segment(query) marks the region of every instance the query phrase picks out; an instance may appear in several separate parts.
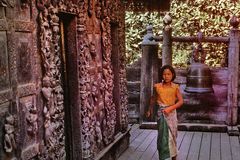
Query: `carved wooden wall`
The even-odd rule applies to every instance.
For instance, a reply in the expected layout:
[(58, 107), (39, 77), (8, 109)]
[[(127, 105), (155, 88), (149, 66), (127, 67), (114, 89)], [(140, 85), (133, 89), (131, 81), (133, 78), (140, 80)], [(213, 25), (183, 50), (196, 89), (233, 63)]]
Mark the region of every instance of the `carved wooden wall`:
[(32, 12), (34, 8), (29, 1), (0, 0), (0, 47), (1, 45), (0, 54), (0, 120), (1, 118), (0, 127), (0, 137), (1, 141), (0, 148), (0, 159), (10, 159), (15, 157), (17, 158), (28, 159), (35, 156), (39, 153), (39, 142), (38, 138), (39, 132), (39, 105), (41, 102), (36, 103), (41, 96), (37, 93), (39, 88), (38, 81), (38, 73), (39, 68), (37, 50), (36, 32), (36, 23), (34, 17), (36, 17), (35, 12)]
[(0, 0), (0, 116), (0, 137), (3, 141), (0, 145), (0, 159), (16, 158), (21, 159), (62, 159), (66, 157), (70, 159), (92, 159), (102, 150), (112, 142), (118, 133), (125, 132), (128, 124), (127, 109), (125, 60), (124, 37), (124, 9), (119, 0), (39, 0), (35, 1), (23, 0)]

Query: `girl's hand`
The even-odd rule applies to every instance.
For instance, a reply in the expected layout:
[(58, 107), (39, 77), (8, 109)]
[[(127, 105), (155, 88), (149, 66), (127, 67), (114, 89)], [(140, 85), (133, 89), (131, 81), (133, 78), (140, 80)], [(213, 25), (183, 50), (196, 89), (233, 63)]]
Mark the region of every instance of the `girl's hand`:
[(171, 107), (166, 107), (168, 108), (163, 109), (163, 113), (167, 115), (172, 111)]
[(151, 114), (149, 110), (145, 113), (145, 115), (147, 118), (150, 117), (150, 113)]

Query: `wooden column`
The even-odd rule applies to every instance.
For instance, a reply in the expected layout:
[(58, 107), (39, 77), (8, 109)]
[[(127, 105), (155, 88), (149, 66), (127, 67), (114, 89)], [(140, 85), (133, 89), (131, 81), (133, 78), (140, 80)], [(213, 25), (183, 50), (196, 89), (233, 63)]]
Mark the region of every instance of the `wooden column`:
[(163, 32), (163, 37), (162, 54), (162, 65), (167, 65), (165, 64), (172, 65), (172, 31), (171, 24), (172, 20), (169, 14), (168, 13), (164, 16), (163, 21), (164, 25)]
[[(240, 36), (238, 27), (239, 21), (237, 17), (235, 16), (233, 16), (230, 21), (232, 28), (230, 31), (229, 38), (228, 60), (228, 95), (227, 93), (228, 103), (227, 124), (230, 126), (235, 126), (237, 125), (238, 107), (237, 101), (238, 99), (238, 81), (239, 61), (239, 36)], [(235, 130), (234, 128), (230, 127), (229, 131), (232, 132)]]
[(158, 82), (158, 68), (159, 66), (158, 61), (159, 63), (158, 56), (158, 43), (154, 40), (150, 41), (149, 38), (153, 36), (152, 26), (148, 26), (147, 29), (147, 33), (144, 37), (143, 41), (141, 45), (142, 50), (141, 67), (141, 83), (140, 102), (140, 123), (141, 125), (143, 121), (147, 121), (146, 117), (144, 115), (149, 106), (150, 98), (153, 92), (153, 85)]

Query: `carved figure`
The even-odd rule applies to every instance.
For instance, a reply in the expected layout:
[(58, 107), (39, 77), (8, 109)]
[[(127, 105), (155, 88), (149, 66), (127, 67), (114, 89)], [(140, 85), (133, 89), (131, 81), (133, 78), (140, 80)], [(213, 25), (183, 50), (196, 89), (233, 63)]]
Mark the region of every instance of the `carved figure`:
[(14, 132), (15, 132), (14, 124), (14, 120), (15, 121), (13, 116), (11, 115), (7, 117), (6, 118), (6, 124), (4, 126), (6, 134), (5, 133), (4, 140), (4, 148), (7, 153), (11, 153), (15, 148), (16, 150), (16, 144)]
[(44, 106), (44, 111), (43, 111), (45, 119), (44, 123), (45, 133), (45, 142), (48, 144), (50, 144), (50, 146), (53, 146), (53, 144), (50, 139), (52, 135), (53, 127), (51, 125), (50, 114), (47, 108), (45, 107)]
[(48, 76), (45, 76), (43, 79), (43, 86), (42, 91), (43, 95), (47, 101), (49, 101), (51, 97), (52, 91), (52, 89), (50, 79)]
[(38, 129), (37, 120), (38, 119), (37, 110), (36, 106), (34, 104), (30, 104), (28, 107), (28, 111), (29, 111), (26, 118), (28, 123), (29, 123), (28, 129), (27, 130), (28, 134), (32, 136), (36, 135)]

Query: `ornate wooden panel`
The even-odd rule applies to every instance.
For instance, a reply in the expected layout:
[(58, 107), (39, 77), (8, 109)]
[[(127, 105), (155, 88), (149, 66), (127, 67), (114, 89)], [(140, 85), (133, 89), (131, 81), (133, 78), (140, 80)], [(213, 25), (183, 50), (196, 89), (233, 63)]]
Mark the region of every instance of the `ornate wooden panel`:
[[(116, 135), (127, 130), (128, 121), (127, 114), (126, 80), (124, 46), (124, 9), (119, 0), (112, 1), (108, 0), (62, 0), (54, 1), (38, 0), (34, 1), (24, 0), (0, 0), (0, 92), (0, 136), (5, 141), (0, 146), (0, 159), (13, 158), (24, 159), (93, 159), (113, 141)], [(115, 23), (114, 28), (110, 25)]]
[(0, 1), (0, 48), (1, 46), (0, 55), (0, 107), (1, 113), (0, 115), (2, 124), (0, 133), (3, 144), (2, 142), (1, 146), (0, 159), (9, 159), (13, 158), (22, 159), (30, 159), (38, 155), (39, 151), (39, 138), (38, 123), (37, 123), (39, 114), (38, 110), (39, 103), (36, 98), (40, 95), (37, 92), (37, 83), (36, 79), (37, 73), (36, 57), (37, 53), (36, 46), (37, 46), (35, 36), (36, 38), (36, 24), (33, 23), (35, 14), (32, 10), (34, 7), (30, 2), (17, 0), (4, 0), (6, 1)]
[(17, 51), (17, 58), (16, 56), (17, 62), (17, 75), (18, 83), (21, 84), (29, 83), (32, 80), (33, 76), (33, 72), (30, 71), (33, 71), (33, 65), (32, 63), (34, 62), (33, 57), (33, 53), (31, 49), (32, 45), (31, 41), (32, 39), (31, 33), (26, 33), (18, 32), (14, 34), (16, 35), (16, 40), (17, 41), (16, 45)]
[(0, 88), (1, 90), (5, 90), (5, 89), (9, 88), (9, 80), (8, 63), (7, 46), (7, 39), (6, 32), (2, 31), (1, 33), (0, 31), (0, 49), (1, 47), (0, 52)]
[[(115, 134), (122, 130), (126, 129), (127, 123), (126, 97), (124, 94), (126, 93), (125, 82), (126, 84), (124, 65), (124, 42), (124, 12), (117, 12), (123, 9), (119, 1), (89, 1), (87, 8), (83, 8), (83, 13), (80, 13), (78, 38), (79, 53), (80, 71), (79, 69), (80, 85), (81, 109), (82, 120), (83, 128), (82, 126), (83, 146), (83, 159), (90, 159), (106, 146), (113, 141)], [(112, 62), (112, 54), (117, 54), (120, 53), (118, 61), (115, 61), (119, 67), (118, 73), (114, 73), (119, 75), (119, 84), (120, 86), (118, 91), (115, 90), (116, 95), (120, 96), (115, 99), (119, 98), (120, 105), (114, 103), (113, 98), (114, 78)], [(118, 37), (119, 46), (113, 46), (117, 47), (112, 51), (113, 45), (111, 34), (114, 35), (111, 31), (111, 23), (117, 23), (116, 29)], [(119, 126), (117, 126), (117, 118), (119, 118)], [(82, 14), (86, 12), (89, 14)], [(95, 141), (92, 139), (98, 139)]]
[(19, 107), (20, 111), (19, 116), (20, 114), (20, 122), (21, 126), (18, 126), (21, 128), (17, 138), (19, 142), (19, 148), (22, 152), (21, 153), (21, 158), (24, 159), (30, 159), (35, 156), (39, 153), (39, 140), (38, 142), (39, 126), (38, 122), (39, 120), (38, 109), (36, 105), (36, 97), (34, 96), (26, 96), (28, 97), (24, 97), (20, 98)]
[[(6, 115), (7, 117), (8, 109), (10, 105), (9, 103), (1, 103), (0, 106), (0, 128), (1, 132), (0, 137), (1, 140), (4, 140), (2, 143), (0, 143), (0, 159), (4, 159), (5, 157), (5, 152), (11, 151), (14, 146), (11, 145), (13, 145), (15, 141), (15, 139), (11, 139), (14, 140), (13, 144), (10, 139), (11, 136), (13, 132), (7, 128), (9, 127), (7, 126), (12, 126), (11, 124), (7, 124), (9, 123), (4, 121), (6, 121), (5, 119)], [(6, 138), (4, 137), (9, 137), (8, 140), (10, 141), (7, 141), (5, 140)], [(3, 131), (7, 133), (8, 134), (3, 134)], [(10, 145), (5, 145), (8, 143)]]

